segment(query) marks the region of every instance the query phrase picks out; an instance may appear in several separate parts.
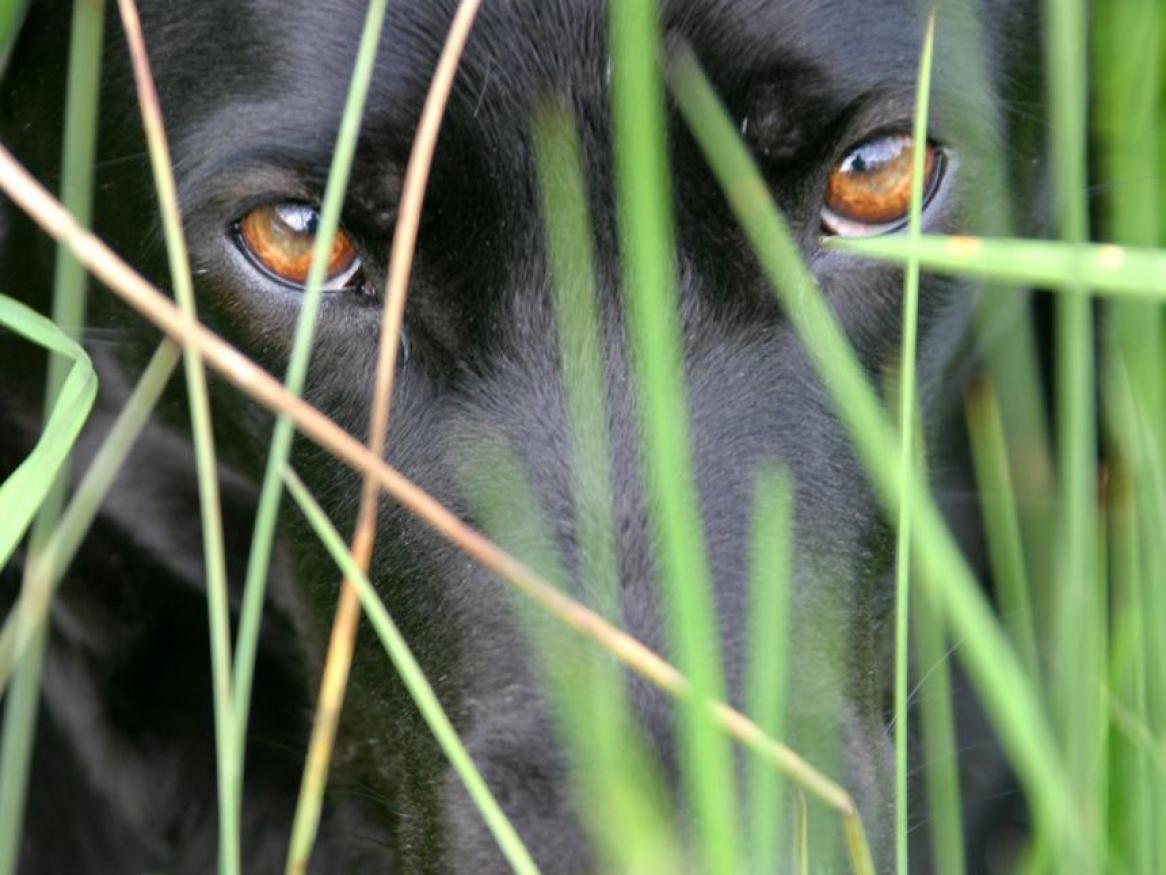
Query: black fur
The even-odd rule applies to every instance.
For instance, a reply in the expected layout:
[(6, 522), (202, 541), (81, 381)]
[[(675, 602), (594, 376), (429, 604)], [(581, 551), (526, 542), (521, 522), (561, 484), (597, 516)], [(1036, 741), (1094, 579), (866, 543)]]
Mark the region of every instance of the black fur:
[[(409, 350), (395, 392), (390, 461), (473, 524), (458, 472), (465, 446), (501, 433), (515, 445), (568, 558), (574, 541), (566, 431), (530, 130), (531, 108), (550, 96), (566, 102), (578, 118), (593, 213), (608, 373), (613, 474), (627, 629), (652, 647), (667, 651), (654, 594), (655, 573), (619, 298), (604, 3), (599, 0), (485, 0), (453, 90), (433, 168), (406, 320)], [(790, 717), (793, 742), (839, 726), (846, 784), (856, 793), (880, 860), (890, 853), (888, 694), (892, 540), (830, 403), (766, 284), (695, 145), (673, 116), (672, 159), (694, 457), (729, 688), (739, 698), (744, 662), (747, 537), (755, 472), (776, 459), (789, 466), (796, 488), (798, 576), (792, 652), (811, 663), (841, 640), (847, 645), (840, 696), (803, 691)], [(214, 760), (197, 502), (181, 385), (166, 399), (69, 576), (54, 614), (21, 868), (22, 873), (210, 872), (215, 860)], [(269, 200), (319, 200), (359, 37), (364, 3), (273, 0), (141, 0), (145, 31), (171, 141), (203, 319), (277, 375), (284, 373), (298, 294), (261, 278), (236, 247), (230, 228), (250, 207)], [(667, 35), (689, 41), (738, 119), (808, 260), (876, 383), (898, 356), (901, 273), (820, 249), (820, 207), (828, 168), (872, 133), (909, 128), (922, 21), (914, 0), (671, 0), (663, 5)], [(591, 859), (506, 590), (391, 502), (383, 502), (371, 576), (488, 779), (547, 872), (585, 871)], [(368, 629), (359, 642), (315, 868), (319, 872), (503, 872), (501, 858)], [(265, 626), (247, 768), (243, 864), (248, 873), (280, 871), (338, 574), (294, 511), (286, 511)], [(931, 131), (953, 160), (925, 219), (929, 230), (955, 230), (996, 220), (977, 211), (993, 148), (1015, 153), (1006, 102), (1031, 81), (1033, 19), (1023, 3), (969, 3), (978, 36), (952, 15), (940, 31)], [(423, 97), (453, 11), (453, 0), (391, 1), (343, 220), (361, 251), (370, 288), (381, 289), (403, 169)], [(96, 228), (121, 254), (164, 288), (169, 282), (124, 43), (111, 7), (102, 88)], [(69, 3), (35, 2), (0, 90), (0, 139), (52, 187), (56, 187)], [(360, 438), (367, 427), (380, 299), (341, 291), (324, 300), (307, 398)], [(213, 389), (236, 600), (271, 419), (218, 382)], [(968, 285), (928, 278), (923, 289), (921, 380), (933, 447), (943, 429), (974, 291)], [(157, 337), (98, 289), (85, 335), (102, 374), (102, 399), (85, 447), (96, 441)], [(2, 337), (1, 475), (36, 435), (40, 388), (33, 377), (41, 365), (21, 343)], [(6, 204), (0, 215), (1, 289), (46, 306), (53, 246)], [(359, 489), (358, 476), (302, 440), (293, 461), (343, 532), (351, 530)], [(636, 712), (671, 776), (675, 768), (669, 700), (637, 683)], [(822, 600), (844, 605), (831, 631), (805, 619)], [(971, 75), (970, 59), (987, 60), (987, 78)], [(8, 569), (2, 592), (14, 592), (17, 568)]]

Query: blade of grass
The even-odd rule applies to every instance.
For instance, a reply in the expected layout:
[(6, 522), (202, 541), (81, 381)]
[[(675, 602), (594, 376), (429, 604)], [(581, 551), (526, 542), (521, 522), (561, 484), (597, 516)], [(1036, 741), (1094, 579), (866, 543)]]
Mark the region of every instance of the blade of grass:
[[(548, 102), (534, 110), (533, 128), (557, 332), (560, 373), (565, 397), (571, 452), (573, 518), (578, 536), (578, 577), (584, 588), (582, 596), (602, 616), (616, 623), (622, 613), (608, 434), (609, 419), (588, 205), (581, 151), (572, 114), (566, 106)], [(650, 772), (620, 671), (608, 660), (591, 660), (583, 677), (560, 680), (555, 691), (567, 724), (564, 728), (577, 758), (587, 814), (596, 833), (605, 871), (666, 872), (677, 855), (670, 842), (657, 775)]]
[(1153, 400), (1136, 391), (1122, 355), (1112, 355), (1106, 365), (1104, 390), (1107, 433), (1113, 449), (1111, 499), (1114, 546), (1115, 613), (1110, 675), (1114, 694), (1107, 697), (1109, 710), (1118, 731), (1115, 739), (1117, 767), (1132, 772), (1132, 779), (1120, 789), (1114, 787), (1110, 819), (1118, 839), (1128, 837), (1123, 859), (1139, 861), (1143, 871), (1158, 872), (1157, 858), (1166, 859), (1158, 829), (1143, 834), (1139, 828), (1143, 823), (1156, 824), (1166, 793), (1166, 774), (1155, 775), (1150, 762), (1154, 753), (1129, 734), (1122, 716), (1128, 706), (1135, 722), (1161, 730), (1165, 723), (1155, 719), (1155, 696), (1165, 692), (1155, 685), (1155, 674), (1162, 670), (1162, 643), (1155, 640), (1154, 627), (1166, 605), (1154, 585), (1163, 580), (1163, 550), (1155, 548), (1166, 525), (1166, 489), (1154, 420), (1146, 412)]
[(166, 339), (159, 347), (98, 450), (43, 549), (29, 564), (28, 575), (29, 586), (22, 589), (19, 601), (5, 621), (0, 636), (0, 691), (5, 686), (10, 672), (46, 621), (55, 589), (83, 540), (132, 445), (145, 424), (180, 357), (180, 347)]
[(1029, 677), (1038, 683), (1041, 677), (1034, 618), (1023, 552), (1021, 529), (1016, 508), (1003, 426), (993, 387), (984, 379), (973, 385), (966, 397), (967, 421), (993, 579), (1003, 619)]
[[(473, 530), (439, 502), (386, 463), (313, 406), (292, 393), (251, 360), (197, 321), (186, 315), (93, 235), (78, 225), (59, 203), (0, 145), (0, 189), (51, 236), (61, 241), (108, 289), (177, 342), (195, 349), (229, 382), (269, 410), (286, 413), (301, 432), (354, 470), (375, 476), (382, 489), (416, 517), (505, 582), (510, 584), (566, 625), (594, 641), (650, 683), (680, 699), (691, 696), (688, 680), (675, 668), (644, 645), (561, 592)], [(850, 795), (785, 746), (768, 737), (746, 717), (723, 702), (705, 702), (716, 724), (745, 747), (763, 754), (790, 779), (842, 815), (856, 873), (874, 873), (860, 819)]]
[[(1054, 624), (1056, 658), (1052, 675), (1054, 714), (1062, 739), (1077, 804), (1089, 812), (1084, 823), (1093, 836), (1098, 832), (1093, 807), (1101, 775), (1097, 763), (1104, 713), (1095, 695), (1104, 680), (1100, 640), (1106, 597), (1094, 580), (1097, 487), (1092, 307), (1084, 282), (1074, 277), (1061, 285), (1069, 294), (1058, 295), (1055, 302), (1055, 383), (1059, 533), (1054, 543), (1057, 553), (1053, 568), (1058, 577), (1057, 613)], [(1083, 244), (1088, 239), (1086, 146), (1086, 86), (1084, 6), (1077, 0), (1045, 0), (1046, 56), (1049, 84), (1050, 140), (1054, 206), (1060, 238), (1071, 244)], [(1061, 865), (1083, 872), (1099, 869), (1101, 848), (1092, 842), (1098, 856), (1089, 859), (1061, 856)]]
[(1068, 796), (1059, 756), (1034, 691), (934, 503), (920, 483), (901, 484), (894, 461), (899, 458), (897, 438), (876, 395), (802, 258), (734, 127), (689, 49), (677, 49), (670, 64), (670, 80), (677, 103), (720, 182), (784, 308), (823, 380), (888, 513), (896, 513), (904, 486), (913, 489), (913, 522), (922, 581), (935, 588), (945, 615), (964, 644), (960, 653), (1027, 791), (1039, 822), (1051, 825), (1066, 844), (1073, 847), (1086, 840)]
[(522, 842), (492, 795), (449, 720), (422, 670), (367, 577), (356, 564), (342, 538), (295, 472), (288, 468), (283, 476), (287, 489), (345, 577), (356, 589), (363, 608), (398, 673), (434, 736), (461, 779), (514, 872), (537, 875), (538, 870)]
[(0, 78), (4, 75), (29, 5), (29, 0), (0, 0)]
[(948, 648), (943, 617), (932, 593), (915, 586), (913, 593), (913, 612), (912, 634), (915, 645), (917, 674), (920, 678), (915, 695), (919, 707), (927, 806), (927, 818), (930, 828), (934, 871), (950, 875), (961, 875), (966, 870), (959, 771), (959, 756), (953, 710), (953, 696), (948, 663), (951, 653)]
[[(287, 391), (296, 398), (302, 394), (310, 358), (315, 327), (332, 244), (339, 226), (341, 212), (385, 14), (386, 0), (369, 0), (327, 179), (305, 287), (284, 382)], [(237, 635), (237, 654), (232, 677), (237, 693), (233, 732), (240, 757), (244, 751), (259, 634), (282, 489), (282, 473), (289, 454), (294, 433), (292, 423), (285, 413), (277, 411), (257, 507), (246, 571)], [(315, 816), (297, 805), (291, 857), (309, 852), (315, 830)]]
[[(597, 834), (601, 871), (673, 873), (684, 856), (673, 837), (671, 804), (619, 682), (614, 666), (582, 648), (583, 640), (545, 622), (528, 602), (515, 600), (515, 611), (533, 648), (532, 671), (550, 692), (549, 708), (569, 746), (572, 770), (585, 824)], [(457, 461), (459, 486), (472, 514), (492, 541), (565, 591), (573, 585), (563, 562), (569, 558), (559, 550), (528, 472), (511, 443), (500, 435), (489, 435), (462, 450)], [(623, 744), (615, 760), (604, 761), (611, 743)], [(578, 587), (588, 587), (591, 582), (579, 577)], [(597, 721), (596, 707), (608, 712)], [(627, 770), (618, 776), (614, 770), (617, 764)], [(614, 841), (623, 844), (618, 850), (608, 846)], [(605, 692), (616, 695), (603, 700)]]
[[(242, 775), (240, 745), (231, 730), (233, 718), (229, 603), (216, 457), (205, 369), (199, 352), (186, 347), (184, 360), (198, 483), (210, 634), (219, 804), (219, 875), (235, 875), (240, 869), (239, 827)], [(170, 153), (157, 94), (134, 0), (118, 0), (118, 6), (130, 53), (137, 93), (159, 205), (172, 283), (178, 306), (193, 319), (196, 312), (193, 284)]]
[(691, 810), (706, 872), (731, 874), (737, 872), (736, 797), (730, 747), (708, 721), (700, 700), (722, 698), (723, 683), (716, 626), (698, 499), (691, 472), (691, 453), (678, 296), (675, 280), (674, 249), (659, 48), (659, 11), (655, 0), (621, 0), (608, 6), (613, 69), (612, 102), (616, 147), (616, 176), (624, 273), (624, 299), (638, 393), (647, 485), (659, 542), (657, 557), (671, 644), (679, 667), (693, 684), (692, 705), (681, 710), (679, 729), (680, 762), (687, 804)]
[[(989, 280), (977, 293), (973, 321), (977, 368), (985, 366), (997, 393), (1008, 454), (1008, 463), (1018, 502), (1018, 514), (1024, 547), (1024, 560), (1034, 602), (1043, 608), (1056, 595), (1049, 571), (1054, 480), (1049, 411), (1041, 368), (1041, 341), (1036, 319), (1034, 293)], [(1044, 189), (1038, 175), (1027, 171), (1015, 176), (1016, 156), (1038, 154), (1043, 148), (1045, 120), (1035, 113), (1000, 113), (1002, 84), (994, 64), (996, 38), (983, 32), (993, 19), (974, 3), (945, 4), (941, 33), (953, 36), (940, 49), (950, 82), (957, 82), (961, 100), (971, 100), (970, 112), (960, 114), (952, 138), (974, 163), (976, 182), (967, 192), (967, 227), (970, 232), (1015, 238), (1017, 226), (1044, 228), (1043, 203), (1035, 194)], [(1043, 98), (1035, 72), (1040, 58), (1020, 60), (1019, 69), (1005, 88), (1004, 103), (1037, 105)], [(1037, 26), (1019, 27), (1035, 36)], [(1018, 189), (1017, 183), (1027, 180), (1029, 184)]]
[[(895, 655), (894, 712), (896, 870), (901, 875), (908, 872), (908, 718), (909, 628), (912, 489), (905, 484), (898, 510), (895, 570)], [(916, 382), (919, 282), (919, 263), (912, 258), (905, 266), (902, 341), (900, 359), (899, 405), (900, 409), (900, 438), (899, 476), (902, 483), (909, 484), (914, 476), (916, 442), (914, 425), (917, 415)], [(917, 241), (921, 233), (925, 160), (928, 150), (922, 146), (928, 142), (928, 113), (936, 14), (934, 9), (927, 18), (922, 43), (917, 81), (913, 137), (911, 200), (908, 221), (908, 239)]]
[[(1166, 673), (1154, 672), (1156, 643), (1166, 631), (1166, 623), (1148, 622), (1155, 614), (1151, 595), (1166, 586), (1157, 538), (1143, 539), (1139, 499), (1164, 488), (1145, 467), (1135, 474), (1135, 458), (1125, 428), (1137, 428), (1130, 409), (1135, 403), (1147, 412), (1146, 422), (1154, 424), (1156, 446), (1166, 446), (1163, 358), (1163, 311), (1157, 300), (1114, 301), (1107, 307), (1108, 323), (1103, 329), (1103, 370), (1110, 449), (1111, 519), (1113, 546), (1113, 643), (1109, 675), (1111, 687), (1139, 721), (1151, 726), (1154, 699), (1162, 702), (1160, 726), (1166, 722)], [(1106, 228), (1110, 239), (1126, 245), (1153, 246), (1161, 241), (1166, 222), (1160, 212), (1159, 190), (1147, 182), (1160, 175), (1159, 156), (1166, 138), (1159, 129), (1166, 119), (1162, 70), (1166, 68), (1166, 21), (1159, 4), (1137, 0), (1116, 0), (1092, 6), (1092, 68), (1095, 85), (1095, 126), (1108, 205)], [(1110, 743), (1116, 776), (1110, 791), (1109, 832), (1118, 846), (1114, 853), (1136, 873), (1152, 873), (1166, 865), (1166, 836), (1152, 825), (1166, 814), (1166, 779), (1154, 776), (1146, 751), (1119, 731)]]
[[(756, 482), (751, 538), (749, 658), (747, 666), (748, 712), (756, 724), (772, 737), (781, 739), (786, 696), (787, 642), (789, 627), (789, 583), (792, 549), (793, 516), (791, 487), (785, 471), (764, 472)], [(780, 853), (783, 787), (771, 764), (755, 754), (749, 758), (748, 775), (749, 857), (752, 871), (758, 875), (770, 875)]]
[[(103, 0), (76, 0), (71, 21), (69, 67), (67, 74), (61, 181), (64, 211), (81, 231), (91, 222), (97, 114), (104, 7)], [(8, 875), (15, 870), (19, 853), (29, 765), (38, 712), (40, 678), (48, 632), (43, 630), (34, 636), (21, 659), (5, 699), (3, 735), (0, 744), (0, 875)], [(67, 245), (57, 248), (53, 290), (53, 323), (75, 333), (85, 321), (86, 276), (80, 261)], [(23, 589), (29, 585), (28, 570), (55, 525), (65, 498), (69, 467), (66, 461), (42, 504), (28, 543)], [(45, 390), (45, 420), (49, 418), (70, 366), (66, 358), (50, 355)]]
[(990, 279), (1022, 285), (1057, 286), (1061, 296), (1083, 297), (1091, 293), (1121, 297), (1166, 299), (1166, 251), (1114, 245), (989, 238), (964, 236), (925, 235), (915, 243), (900, 234), (861, 239), (832, 238), (822, 242), (828, 249), (851, 252), (866, 258), (904, 264), (912, 257), (917, 257), (922, 268), (929, 271)]
[[(97, 381), (90, 359), (78, 343), (50, 320), (14, 299), (0, 295), (0, 324), (70, 362), (36, 445), (0, 486), (0, 567), (6, 564), (58, 476), (68, 476), (65, 466), (74, 443), (91, 410), (96, 395)], [(0, 692), (4, 689), (8, 673), (0, 662)]]
[[(462, 0), (451, 24), (424, 106), (408, 163), (394, 233), (382, 319), (376, 376), (370, 408), (368, 443), (370, 451), (381, 458), (386, 454), (391, 398), (407, 290), (426, 185), (444, 109), (463, 50), (481, 0)], [(305, 871), (317, 830), (328, 771), (352, 659), (360, 613), (355, 591), (344, 581), (330, 637), (319, 698), (294, 824), (286, 869), (289, 875)], [(375, 539), (379, 487), (370, 477), (364, 477), (352, 550), (357, 566), (367, 573)], [(371, 59), (364, 68), (358, 55), (359, 80), (354, 76), (353, 86), (367, 90), (371, 68)], [(375, 52), (375, 38), (370, 35), (369, 60)]]
[(1113, 692), (1109, 698), (1110, 710), (1118, 730), (1111, 741), (1111, 756), (1114, 779), (1111, 783), (1108, 825), (1114, 857), (1125, 861), (1131, 873), (1150, 875), (1155, 872), (1153, 764), (1144, 745), (1138, 744), (1124, 729), (1117, 709), (1123, 710), (1137, 726), (1148, 726), (1146, 671), (1146, 631), (1141, 610), (1144, 600), (1139, 562), (1140, 548), (1133, 483), (1119, 463), (1114, 465), (1109, 513), (1114, 556), (1113, 567), (1115, 613), (1109, 684)]

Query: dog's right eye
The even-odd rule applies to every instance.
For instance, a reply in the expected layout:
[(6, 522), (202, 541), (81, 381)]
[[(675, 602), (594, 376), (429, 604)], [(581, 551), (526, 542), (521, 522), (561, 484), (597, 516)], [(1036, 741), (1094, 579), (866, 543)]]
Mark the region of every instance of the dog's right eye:
[[(255, 207), (237, 223), (236, 232), (239, 245), (258, 269), (277, 281), (298, 287), (306, 286), (319, 220), (318, 210), (311, 205), (295, 202), (282, 202)], [(338, 230), (332, 242), (324, 285), (325, 290), (345, 289), (361, 267), (361, 260), (353, 243), (343, 230)]]
[[(843, 236), (869, 236), (897, 230), (906, 223), (911, 200), (911, 182), (915, 144), (910, 134), (894, 133), (872, 138), (851, 149), (847, 155), (833, 167), (828, 180), (822, 215), (823, 225), (828, 233)], [(937, 190), (944, 168), (943, 151), (931, 143), (925, 143), (923, 197), (925, 206)]]

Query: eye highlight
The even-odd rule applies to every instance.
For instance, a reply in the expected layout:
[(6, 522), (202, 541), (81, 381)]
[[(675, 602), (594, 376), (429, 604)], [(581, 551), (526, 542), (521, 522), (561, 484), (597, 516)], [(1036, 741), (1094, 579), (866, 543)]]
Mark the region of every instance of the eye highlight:
[[(909, 134), (895, 133), (877, 136), (858, 145), (833, 167), (829, 175), (822, 213), (823, 225), (828, 233), (841, 236), (871, 236), (896, 230), (906, 222), (911, 202), (911, 181), (914, 156), (914, 140)], [(934, 194), (943, 173), (943, 156), (941, 150), (927, 142), (924, 163), (923, 201), (925, 207)]]
[[(236, 228), (238, 242), (255, 266), (272, 278), (285, 284), (302, 287), (306, 284), (319, 222), (319, 210), (308, 204), (288, 201), (263, 205), (253, 209), (240, 220)], [(341, 229), (334, 236), (328, 259), (324, 289), (337, 290), (347, 287), (360, 268), (361, 262), (353, 242)]]

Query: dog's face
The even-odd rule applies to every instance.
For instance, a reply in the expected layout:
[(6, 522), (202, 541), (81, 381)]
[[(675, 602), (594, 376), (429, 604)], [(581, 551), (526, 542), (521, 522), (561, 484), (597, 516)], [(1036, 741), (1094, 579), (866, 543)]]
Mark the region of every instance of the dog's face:
[[(579, 565), (569, 436), (532, 135), (532, 111), (552, 100), (570, 106), (579, 130), (589, 191), (610, 416), (586, 427), (608, 430), (624, 626), (665, 655), (670, 649), (658, 597), (657, 540), (643, 482), (643, 463), (620, 280), (605, 8), (600, 0), (486, 0), (467, 46), (445, 117), (424, 208), (393, 407), (388, 460), (472, 524), (482, 524), (468, 495), (490, 475), (473, 469), (474, 448), (503, 438), (525, 468), (567, 568)], [(693, 141), (672, 112), (670, 148), (693, 457), (728, 690), (739, 703), (746, 660), (749, 536), (756, 476), (777, 462), (788, 468), (795, 492), (796, 529), (789, 737), (795, 749), (839, 751), (829, 770), (855, 794), (879, 853), (887, 852), (890, 740), (885, 713), (890, 679), (891, 539), (847, 437)], [(363, 18), (363, 3), (142, 0), (145, 31), (173, 152), (202, 319), (278, 376), (284, 373), (302, 293), (304, 248), (312, 238)], [(690, 43), (735, 117), (820, 284), (874, 382), (883, 381), (899, 355), (901, 273), (823, 249), (823, 236), (894, 232), (900, 225), (922, 19), (913, 0), (672, 0), (662, 10), (666, 38)], [(371, 575), (488, 780), (546, 871), (579, 871), (590, 860), (562, 752), (510, 598), (504, 586), (391, 502), (382, 503)], [(450, 0), (390, 3), (320, 320), (306, 396), (351, 433), (366, 435), (390, 241), (412, 136), (454, 5)], [(347, 702), (336, 776), (358, 781), (379, 800), (363, 813), (385, 831), (389, 858), (407, 871), (493, 871), (502, 867), (493, 843), (370, 634), (361, 636)], [(1027, 25), (1012, 4), (974, 8), (982, 33), (941, 25), (932, 116), (926, 227), (951, 231), (966, 226), (988, 153), (1004, 134), (994, 67), (978, 80), (960, 58), (1006, 58), (1005, 25)], [(103, 96), (97, 227), (128, 260), (164, 286), (168, 283), (122, 38), (112, 27)], [(318, 660), (335, 600), (339, 576), (291, 511), (284, 528), (292, 584), (280, 592), (294, 632)], [(971, 302), (969, 287), (930, 278), (924, 284), (920, 364), (928, 419), (934, 432)], [(232, 467), (257, 480), (270, 436), (270, 420), (221, 385), (215, 392), (221, 449)], [(351, 531), (361, 481), (322, 451), (302, 441), (293, 452), (295, 467), (343, 531)], [(32, 55), (17, 55), (3, 133), (20, 158), (56, 153), (19, 120), (57, 110), (34, 79)], [(637, 684), (631, 696), (644, 731), (674, 783), (677, 753), (668, 698)], [(131, 324), (118, 309), (96, 302), (98, 323)], [(30, 44), (48, 47), (52, 25), (33, 18)], [(118, 358), (137, 362), (141, 348), (127, 341)], [(7, 266), (27, 257), (6, 246)]]

